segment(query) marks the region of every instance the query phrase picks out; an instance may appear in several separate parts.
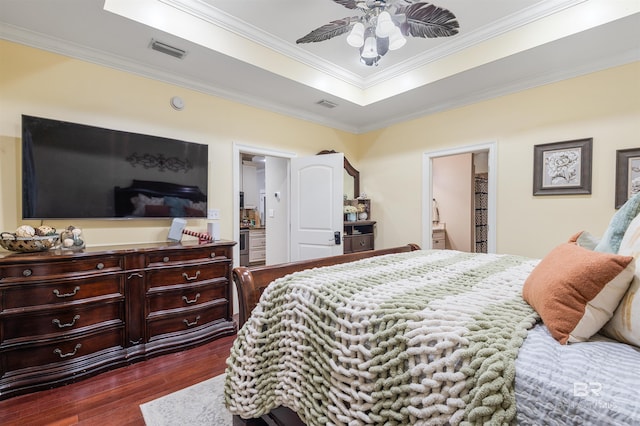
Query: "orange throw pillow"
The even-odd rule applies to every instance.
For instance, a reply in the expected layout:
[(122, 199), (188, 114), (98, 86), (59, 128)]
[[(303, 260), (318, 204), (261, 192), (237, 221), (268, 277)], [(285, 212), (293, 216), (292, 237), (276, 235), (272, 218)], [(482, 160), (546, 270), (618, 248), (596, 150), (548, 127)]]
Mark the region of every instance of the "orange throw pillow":
[(526, 280), (523, 287), (523, 298), (536, 310), (554, 338), (561, 343), (585, 341), (602, 328), (609, 320), (629, 286), (634, 276), (635, 264), (633, 257), (592, 251), (571, 243), (566, 243), (557, 247), (542, 259)]

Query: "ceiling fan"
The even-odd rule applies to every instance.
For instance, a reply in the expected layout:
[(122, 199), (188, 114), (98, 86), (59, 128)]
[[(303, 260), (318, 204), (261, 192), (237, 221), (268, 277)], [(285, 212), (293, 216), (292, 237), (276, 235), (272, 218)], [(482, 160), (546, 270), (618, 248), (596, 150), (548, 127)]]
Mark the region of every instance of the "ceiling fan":
[(348, 32), (347, 43), (352, 46), (360, 49), (360, 61), (368, 66), (377, 65), (379, 60), (390, 50), (397, 50), (407, 42), (405, 36), (428, 38), (447, 37), (457, 34), (459, 26), (456, 16), (448, 10), (423, 1), (409, 0), (332, 0), (349, 9), (358, 10), (362, 15), (343, 18), (333, 21), (318, 28), (296, 41), (297, 44), (325, 41)]

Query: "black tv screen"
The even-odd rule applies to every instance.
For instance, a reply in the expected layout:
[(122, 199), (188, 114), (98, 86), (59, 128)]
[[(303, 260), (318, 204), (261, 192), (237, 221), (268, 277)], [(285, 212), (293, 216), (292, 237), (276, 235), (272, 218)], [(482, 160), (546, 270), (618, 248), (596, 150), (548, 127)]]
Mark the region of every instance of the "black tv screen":
[(207, 217), (208, 145), (37, 117), (22, 115), (22, 210), (24, 219), (72, 219)]

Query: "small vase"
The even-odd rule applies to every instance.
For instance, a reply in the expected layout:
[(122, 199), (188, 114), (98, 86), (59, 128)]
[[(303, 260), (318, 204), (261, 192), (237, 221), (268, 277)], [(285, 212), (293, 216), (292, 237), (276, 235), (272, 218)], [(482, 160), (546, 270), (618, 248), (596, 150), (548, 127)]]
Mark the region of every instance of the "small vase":
[(356, 213), (346, 213), (347, 221), (351, 222), (352, 221), (356, 221)]
[(368, 216), (367, 212), (360, 212), (358, 215), (358, 219), (361, 220), (365, 220), (369, 217)]

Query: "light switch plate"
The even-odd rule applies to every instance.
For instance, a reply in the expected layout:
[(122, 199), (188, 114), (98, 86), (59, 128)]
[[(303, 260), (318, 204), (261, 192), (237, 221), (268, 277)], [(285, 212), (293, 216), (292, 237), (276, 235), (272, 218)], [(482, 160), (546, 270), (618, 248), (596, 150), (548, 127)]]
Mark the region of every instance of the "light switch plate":
[(215, 220), (219, 220), (220, 218), (220, 209), (208, 209), (207, 212), (207, 219)]

